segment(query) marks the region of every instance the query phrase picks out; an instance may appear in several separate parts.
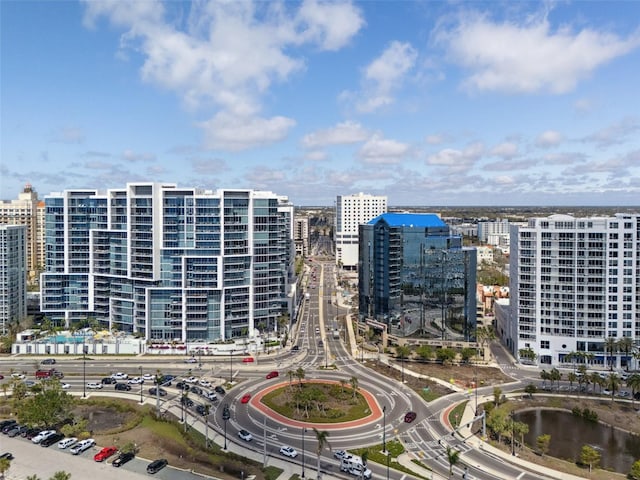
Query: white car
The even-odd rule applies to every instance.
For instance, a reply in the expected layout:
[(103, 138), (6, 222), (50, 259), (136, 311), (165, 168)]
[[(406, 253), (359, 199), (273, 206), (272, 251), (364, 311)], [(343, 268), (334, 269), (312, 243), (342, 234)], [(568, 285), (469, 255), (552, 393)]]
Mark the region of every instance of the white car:
[(95, 440), (91, 438), (89, 439), (83, 440), (77, 443), (68, 450), (74, 455), (77, 455), (85, 451), (95, 445)]
[(207, 388), (211, 386), (211, 383), (209, 381), (202, 379), (200, 381), (199, 379), (199, 384), (203, 387), (207, 387)]
[(61, 449), (65, 449), (75, 444), (78, 440), (75, 436), (70, 438), (66, 438), (58, 442), (58, 448)]
[(119, 372), (112, 374), (111, 377), (117, 380), (124, 380), (128, 379), (128, 374), (120, 372)]
[(295, 458), (298, 454), (298, 453), (293, 447), (289, 446), (281, 446), (280, 451), (279, 449), (280, 454), (287, 456), (291, 458)]
[(192, 376), (185, 379), (185, 381), (189, 383), (193, 384), (198, 382), (198, 379), (196, 377)]
[(340, 460), (347, 454), (345, 450), (336, 450), (334, 453), (334, 457)]
[(57, 433), (55, 430), (43, 430), (34, 437), (32, 438), (32, 442), (36, 444), (38, 444), (47, 438)]
[(185, 363), (197, 363), (197, 359), (193, 357), (187, 359), (186, 358)]
[(208, 392), (204, 395), (208, 400), (213, 401), (217, 401), (218, 398), (217, 397), (216, 393), (212, 392)]
[(71, 388), (71, 385), (67, 383), (63, 383), (62, 382), (61, 387), (63, 390), (67, 390)]
[(13, 373), (12, 372), (11, 377), (15, 379), (23, 380), (27, 377), (24, 374), (20, 373)]
[(89, 382), (85, 385), (89, 389), (102, 389), (103, 387), (104, 386), (100, 383), (94, 382)]
[(143, 380), (148, 381), (154, 381), (155, 379), (155, 375), (147, 373), (142, 376), (142, 378)]
[(248, 442), (252, 440), (253, 438), (252, 434), (246, 430), (242, 429), (238, 431), (238, 434), (239, 438), (243, 440)]
[(139, 377), (135, 377), (128, 380), (129, 385), (130, 384), (143, 384), (144, 382), (145, 381), (141, 378)]

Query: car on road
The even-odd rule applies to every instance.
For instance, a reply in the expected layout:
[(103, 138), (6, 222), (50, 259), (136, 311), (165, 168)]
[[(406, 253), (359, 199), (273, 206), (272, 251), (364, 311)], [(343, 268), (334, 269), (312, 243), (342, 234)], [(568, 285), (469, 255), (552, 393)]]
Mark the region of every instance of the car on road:
[(207, 388), (211, 386), (211, 383), (208, 381), (204, 379), (200, 379), (198, 383), (199, 383), (200, 386), (205, 387)]
[(342, 450), (336, 450), (333, 454), (335, 458), (341, 460), (347, 454), (346, 451)]
[(130, 384), (143, 384), (144, 382), (144, 380), (142, 378), (138, 377), (134, 377), (134, 378), (129, 379), (127, 383)]
[(48, 437), (40, 442), (40, 446), (45, 447), (45, 448), (57, 443), (61, 440), (64, 439), (64, 435), (61, 433), (55, 433), (55, 434)]
[(281, 454), (291, 458), (295, 458), (298, 454), (298, 453), (293, 447), (289, 446), (281, 446), (279, 451), (280, 453)]
[(243, 440), (248, 442), (252, 440), (253, 438), (252, 434), (246, 430), (242, 429), (238, 431), (238, 434), (239, 438)]
[(128, 374), (121, 372), (117, 372), (113, 374), (110, 377), (116, 380), (124, 380), (128, 379)]
[(410, 423), (414, 421), (416, 419), (417, 415), (415, 412), (411, 411), (410, 411), (405, 414), (404, 421), (406, 423)]
[(146, 471), (150, 474), (154, 474), (156, 473), (168, 465), (168, 461), (165, 459), (157, 459), (150, 463), (147, 467)]
[(190, 391), (194, 394), (199, 395), (200, 395), (204, 392), (203, 391), (201, 388), (197, 386), (193, 386)]
[(270, 379), (275, 378), (279, 376), (279, 372), (277, 371), (271, 371), (266, 375), (266, 379)]
[(155, 381), (155, 375), (148, 373), (147, 373), (143, 375), (142, 378), (145, 381)]
[(117, 383), (117, 379), (110, 377), (106, 377), (101, 380), (102, 385), (103, 384), (115, 384)]
[(252, 357), (244, 357), (242, 360), (243, 363), (252, 363), (254, 362), (254, 358)]
[(132, 386), (126, 383), (117, 382), (114, 386), (114, 389), (120, 391), (130, 391)]
[(176, 383), (176, 388), (180, 390), (189, 391), (191, 387), (190, 386), (189, 384), (184, 381), (181, 381)]
[(149, 394), (154, 396), (159, 395), (160, 397), (164, 397), (167, 396), (167, 391), (165, 390), (166, 389), (153, 387), (149, 389)]
[(203, 415), (207, 414), (207, 407), (204, 406), (206, 405), (198, 404), (196, 407), (196, 412), (200, 415), (205, 416)]
[(184, 379), (187, 383), (194, 384), (198, 382), (198, 378), (194, 376), (190, 376), (190, 377)]
[(70, 389), (71, 387), (71, 385), (67, 383), (61, 383), (60, 385), (61, 389), (66, 390)]
[(193, 357), (191, 357), (187, 359), (186, 358), (185, 363), (193, 364), (197, 363), (197, 359)]
[(291, 350), (294, 351), (299, 351), (299, 345), (294, 345)]
[(77, 443), (73, 446), (69, 450), (71, 454), (76, 455), (77, 455), (85, 451), (95, 445), (95, 440), (92, 438), (84, 440), (83, 440)]
[(40, 432), (37, 435), (32, 438), (32, 442), (36, 444), (38, 444), (47, 438), (57, 433), (56, 432), (55, 430), (44, 430)]
[(217, 401), (218, 398), (217, 397), (216, 393), (212, 392), (205, 392), (204, 397), (211, 401)]
[(27, 377), (23, 374), (19, 373), (13, 373), (12, 372), (11, 377), (15, 379), (23, 380)]
[(98, 453), (97, 452), (94, 456), (94, 461), (99, 462), (105, 461), (108, 458), (112, 456), (116, 453), (118, 449), (114, 446), (103, 447)]
[(51, 365), (56, 364), (56, 360), (52, 358), (48, 358), (41, 361), (41, 364), (46, 365)]
[(94, 382), (89, 382), (85, 385), (89, 389), (102, 389), (103, 387), (104, 386), (100, 383)]
[(242, 404), (246, 404), (250, 401), (251, 397), (251, 394), (246, 394), (242, 396), (241, 401)]
[(185, 396), (184, 395), (181, 399), (181, 404), (187, 407), (192, 407), (194, 404), (193, 400)]
[(75, 444), (78, 440), (76, 437), (69, 437), (71, 438), (66, 438), (59, 441), (58, 444), (58, 448), (61, 449), (65, 449)]
[(221, 386), (216, 386), (215, 385), (214, 390), (217, 394), (224, 395), (226, 393), (225, 389)]
[(114, 467), (119, 467), (123, 465), (131, 460), (135, 457), (134, 453), (130, 452), (125, 452), (127, 453), (122, 453), (117, 457), (113, 460), (112, 465)]

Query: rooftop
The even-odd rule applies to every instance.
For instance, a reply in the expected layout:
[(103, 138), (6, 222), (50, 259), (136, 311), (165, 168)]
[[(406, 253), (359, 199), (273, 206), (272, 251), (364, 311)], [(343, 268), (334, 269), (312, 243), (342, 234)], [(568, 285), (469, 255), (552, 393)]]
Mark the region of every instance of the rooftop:
[(405, 226), (416, 227), (444, 227), (448, 225), (435, 213), (385, 213), (369, 221), (368, 224), (375, 225), (378, 221), (383, 220), (389, 225), (395, 227)]

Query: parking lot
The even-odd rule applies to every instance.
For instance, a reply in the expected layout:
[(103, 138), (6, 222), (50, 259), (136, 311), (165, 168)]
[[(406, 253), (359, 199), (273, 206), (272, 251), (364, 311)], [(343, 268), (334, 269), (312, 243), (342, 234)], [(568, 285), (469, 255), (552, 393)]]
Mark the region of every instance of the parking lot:
[(136, 480), (154, 478), (162, 479), (191, 480), (200, 479), (204, 477), (171, 468), (166, 468), (152, 476), (146, 473), (146, 467), (149, 462), (136, 458), (118, 469), (112, 467), (111, 462), (95, 462), (92, 457), (99, 451), (98, 447), (91, 448), (78, 456), (71, 455), (67, 450), (59, 450), (56, 445), (45, 448), (21, 437), (11, 438), (0, 434), (0, 453), (11, 452), (14, 456), (9, 470), (6, 475), (6, 480), (26, 480), (28, 476), (36, 475), (43, 480), (48, 480), (56, 471), (63, 471), (71, 473), (72, 480), (111, 480), (116, 477), (120, 480)]

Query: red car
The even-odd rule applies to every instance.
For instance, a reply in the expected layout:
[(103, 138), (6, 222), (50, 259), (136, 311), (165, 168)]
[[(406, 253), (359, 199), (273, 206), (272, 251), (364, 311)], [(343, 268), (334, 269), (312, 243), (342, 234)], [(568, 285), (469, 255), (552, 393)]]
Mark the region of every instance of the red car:
[(410, 423), (414, 421), (416, 419), (417, 415), (415, 412), (411, 411), (410, 411), (408, 412), (407, 412), (404, 418), (404, 420), (406, 423)]
[(241, 403), (243, 404), (247, 404), (249, 401), (251, 397), (251, 394), (245, 394), (241, 399)]
[(94, 457), (94, 461), (98, 462), (102, 462), (116, 453), (118, 449), (113, 446), (109, 446), (111, 447), (105, 447), (100, 450)]
[(266, 379), (270, 379), (275, 378), (279, 376), (279, 372), (277, 371), (272, 371), (266, 375)]
[(254, 362), (254, 358), (252, 357), (247, 357), (243, 358), (242, 362), (245, 363), (250, 363)]

